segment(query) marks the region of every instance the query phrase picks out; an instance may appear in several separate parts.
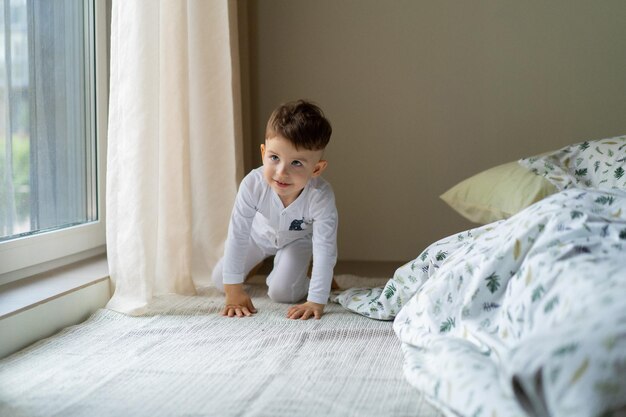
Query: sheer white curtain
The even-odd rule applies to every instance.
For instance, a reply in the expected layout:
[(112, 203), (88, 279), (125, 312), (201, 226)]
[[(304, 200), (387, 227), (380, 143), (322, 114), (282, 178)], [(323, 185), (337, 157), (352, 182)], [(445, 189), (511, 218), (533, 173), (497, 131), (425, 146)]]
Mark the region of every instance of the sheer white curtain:
[(107, 307), (128, 314), (140, 314), (153, 297), (169, 293), (194, 294), (196, 288), (210, 284), (210, 272), (222, 253), (230, 214), (240, 176), (240, 116), (236, 13), (236, 6), (233, 0), (118, 0), (112, 5), (110, 95), (107, 182), (107, 244), (110, 274), (115, 286), (115, 292)]

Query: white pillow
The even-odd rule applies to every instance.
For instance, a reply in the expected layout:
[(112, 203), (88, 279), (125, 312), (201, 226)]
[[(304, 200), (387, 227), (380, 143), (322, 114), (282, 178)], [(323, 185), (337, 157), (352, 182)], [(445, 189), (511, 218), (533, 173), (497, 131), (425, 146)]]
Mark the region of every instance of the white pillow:
[(626, 189), (626, 135), (609, 138), (573, 144), (552, 152), (519, 160), (520, 164), (528, 168), (535, 173), (544, 177), (560, 190), (574, 187), (588, 189)]

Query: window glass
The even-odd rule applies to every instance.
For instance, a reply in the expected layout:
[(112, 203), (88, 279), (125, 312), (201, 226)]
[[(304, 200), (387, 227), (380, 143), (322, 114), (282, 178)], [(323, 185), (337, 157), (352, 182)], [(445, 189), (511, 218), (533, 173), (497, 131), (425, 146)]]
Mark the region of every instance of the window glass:
[(86, 18), (88, 3), (81, 0), (0, 0), (0, 242), (40, 232), (63, 228), (97, 220), (95, 145), (92, 82), (93, 65), (89, 63), (92, 36), (88, 33), (92, 26)]

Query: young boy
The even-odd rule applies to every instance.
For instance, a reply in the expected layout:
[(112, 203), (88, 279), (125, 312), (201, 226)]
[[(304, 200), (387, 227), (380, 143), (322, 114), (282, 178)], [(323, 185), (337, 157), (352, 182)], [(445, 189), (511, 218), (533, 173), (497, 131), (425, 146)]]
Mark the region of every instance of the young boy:
[[(275, 255), (274, 268), (267, 278), (268, 294), (273, 301), (284, 303), (295, 303), (307, 297), (306, 302), (288, 308), (287, 317), (293, 319), (321, 318), (329, 296), (337, 254), (336, 239), (338, 217), (332, 187), (319, 175), (327, 168), (327, 161), (322, 159), (323, 152), (329, 141), (332, 131), (330, 124), (319, 107), (309, 102), (301, 100), (279, 106), (272, 114), (266, 126), (265, 143), (261, 145), (263, 166), (254, 170), (244, 178), (239, 188), (231, 218), (224, 256), (218, 263), (213, 273), (215, 287), (225, 292), (225, 305), (221, 314), (230, 317), (250, 316), (256, 311), (249, 296), (243, 288), (244, 279), (253, 267), (268, 256)], [(311, 279), (306, 278), (312, 255), (313, 261)]]

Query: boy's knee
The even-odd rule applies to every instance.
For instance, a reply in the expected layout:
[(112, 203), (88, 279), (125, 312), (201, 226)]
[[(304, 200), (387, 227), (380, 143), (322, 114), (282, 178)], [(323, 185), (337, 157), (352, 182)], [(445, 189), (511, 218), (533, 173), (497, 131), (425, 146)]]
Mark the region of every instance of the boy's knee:
[(271, 300), (275, 302), (282, 303), (294, 303), (300, 300), (295, 298), (292, 293), (284, 288), (278, 288), (271, 285), (268, 290), (268, 295)]

